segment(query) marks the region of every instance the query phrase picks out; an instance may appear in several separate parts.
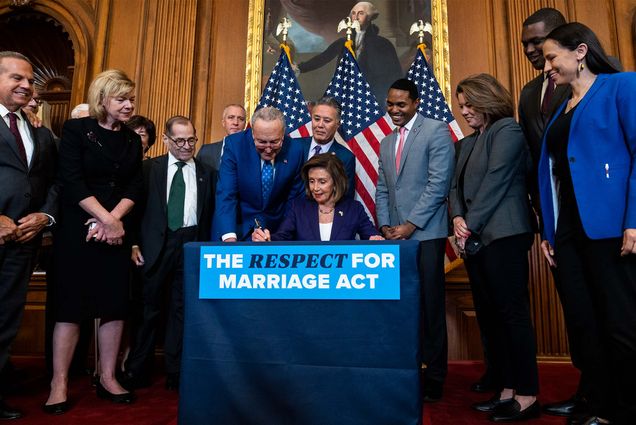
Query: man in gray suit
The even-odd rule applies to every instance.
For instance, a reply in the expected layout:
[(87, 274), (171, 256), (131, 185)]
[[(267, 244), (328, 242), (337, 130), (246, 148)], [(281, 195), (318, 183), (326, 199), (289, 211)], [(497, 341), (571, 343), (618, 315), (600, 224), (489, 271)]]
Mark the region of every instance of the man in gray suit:
[(420, 241), (420, 278), (423, 304), (422, 319), (422, 360), (426, 367), (424, 375), (424, 401), (436, 401), (441, 398), (443, 385), (447, 371), (447, 340), (445, 314), (444, 269), (445, 246), (448, 234), (447, 198), (454, 169), (454, 149), (448, 126), (442, 122), (426, 118), (416, 113), (419, 102), (417, 88), (412, 81), (401, 79), (393, 83), (388, 92), (387, 110), (397, 129), (381, 141), (379, 164), (379, 175), (376, 196), (376, 204), (378, 224), (384, 237), (389, 240), (411, 239)]
[[(222, 124), (227, 136), (244, 130), (246, 123), (246, 112), (243, 106), (238, 104), (229, 104), (224, 109), (222, 119)], [(197, 156), (197, 160), (207, 165), (214, 170), (217, 177), (220, 166), (220, 162), (225, 142), (225, 137), (220, 141), (208, 144), (202, 146)]]
[[(9, 348), (18, 331), (26, 299), (27, 287), (34, 266), (36, 252), (40, 244), (42, 229), (53, 224), (57, 206), (57, 191), (54, 183), (57, 155), (53, 136), (47, 128), (34, 128), (20, 109), (27, 105), (33, 93), (33, 67), (26, 57), (16, 52), (0, 51), (0, 143), (0, 181), (5, 182), (0, 193), (0, 306), (0, 371), (5, 365), (9, 355)], [(15, 419), (23, 416), (20, 412), (8, 407), (0, 396), (0, 419)]]

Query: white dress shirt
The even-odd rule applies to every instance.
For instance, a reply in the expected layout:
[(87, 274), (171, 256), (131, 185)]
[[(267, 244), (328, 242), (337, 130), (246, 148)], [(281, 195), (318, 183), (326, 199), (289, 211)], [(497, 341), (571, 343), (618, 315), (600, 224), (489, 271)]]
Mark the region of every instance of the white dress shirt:
[(312, 141), (310, 146), (308, 155), (307, 159), (309, 159), (315, 155), (315, 154), (314, 150), (316, 146), (321, 146), (321, 150), (320, 152), (321, 154), (329, 152), (330, 149), (334, 142), (334, 140), (331, 141), (325, 144), (318, 144), (312, 137)]
[[(196, 166), (193, 158), (188, 161), (183, 161), (187, 163), (183, 168), (183, 174), (185, 185), (184, 218), (183, 227), (188, 227), (197, 225), (197, 195), (196, 172)], [(168, 156), (167, 183), (166, 190), (166, 202), (168, 202), (171, 184), (178, 167), (176, 164), (180, 160), (176, 159), (169, 151)]]
[[(20, 133), (25, 150), (27, 159), (27, 163), (30, 167), (34, 149), (34, 143), (32, 138), (31, 133), (25, 119), (20, 110), (19, 110), (14, 113), (17, 115), (17, 125), (19, 133)], [(9, 114), (10, 112), (4, 105), (0, 104), (0, 114), (6, 123), (7, 127), (10, 127)]]
[[(406, 130), (404, 136), (404, 143), (406, 143), (406, 141), (414, 123), (417, 118), (418, 114), (417, 111), (412, 118), (404, 127)], [(399, 132), (399, 127), (397, 128), (398, 132), (395, 145), (394, 152), (397, 155), (399, 144), (400, 137)]]

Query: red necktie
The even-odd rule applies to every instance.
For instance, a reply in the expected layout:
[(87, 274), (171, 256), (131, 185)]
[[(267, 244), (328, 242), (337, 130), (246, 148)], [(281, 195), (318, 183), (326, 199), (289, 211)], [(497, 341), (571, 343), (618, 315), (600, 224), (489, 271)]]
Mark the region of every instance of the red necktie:
[(405, 137), (406, 129), (405, 127), (401, 127), (399, 130), (400, 136), (396, 154), (395, 161), (396, 167), (396, 171), (399, 171), (400, 163), (405, 141)]
[(549, 110), (550, 102), (552, 98), (554, 93), (555, 87), (554, 83), (549, 79), (547, 85), (541, 106), (541, 113), (545, 116), (549, 115)]
[(8, 113), (10, 124), (9, 128), (11, 132), (15, 138), (18, 151), (20, 157), (25, 164), (27, 164), (27, 157), (22, 138), (17, 127), (17, 115), (12, 112)]

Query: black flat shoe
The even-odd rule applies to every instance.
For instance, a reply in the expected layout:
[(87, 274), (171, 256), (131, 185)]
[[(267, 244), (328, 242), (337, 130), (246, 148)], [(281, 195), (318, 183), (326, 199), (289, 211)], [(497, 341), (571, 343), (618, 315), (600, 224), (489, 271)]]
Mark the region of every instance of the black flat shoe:
[[(595, 416), (589, 416), (585, 418), (581, 418), (580, 421), (575, 423), (577, 425), (607, 425), (612, 423), (608, 421), (601, 421), (601, 419)], [(568, 422), (571, 423), (573, 422)]]
[(105, 389), (101, 383), (102, 382), (97, 382), (96, 391), (97, 396), (100, 398), (113, 402), (113, 403), (128, 404), (132, 403), (135, 399), (134, 393), (130, 392), (119, 394), (114, 394)]
[(6, 405), (2, 399), (0, 399), (0, 420), (5, 420), (18, 419), (22, 417), (23, 415), (21, 412), (14, 409)]
[(499, 394), (495, 394), (492, 398), (486, 401), (474, 403), (471, 406), (472, 409), (482, 412), (492, 412), (499, 407), (510, 403), (514, 400), (513, 398), (503, 399), (499, 399)]
[(62, 402), (49, 405), (45, 404), (42, 406), (42, 410), (46, 413), (52, 415), (60, 415), (65, 413), (69, 410), (69, 406), (67, 401)]
[(532, 419), (539, 418), (541, 414), (541, 408), (539, 402), (535, 400), (535, 402), (522, 411), (521, 406), (514, 398), (513, 401), (499, 408), (490, 416), (489, 420), (496, 422), (505, 422), (522, 421)]

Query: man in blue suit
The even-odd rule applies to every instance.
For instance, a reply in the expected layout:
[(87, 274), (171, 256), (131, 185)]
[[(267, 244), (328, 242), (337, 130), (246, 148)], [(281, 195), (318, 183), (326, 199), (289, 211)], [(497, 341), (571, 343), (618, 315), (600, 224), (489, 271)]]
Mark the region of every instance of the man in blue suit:
[(219, 173), (216, 196), (216, 208), (213, 221), (213, 240), (221, 240), (229, 242), (248, 239), (258, 219), (259, 226), (276, 231), (291, 201), (302, 195), (303, 189), (300, 173), (304, 160), (302, 145), (285, 136), (285, 118), (277, 108), (267, 107), (255, 112), (251, 120), (251, 129), (227, 137)]
[(337, 100), (332, 97), (326, 96), (316, 102), (311, 112), (313, 137), (304, 138), (299, 141), (303, 144), (304, 154), (306, 161), (315, 155), (328, 152), (334, 154), (343, 162), (348, 181), (348, 189), (345, 197), (353, 198), (355, 194), (355, 173), (356, 161), (355, 157), (351, 151), (336, 141), (334, 137), (340, 125), (341, 117), (341, 107)]

